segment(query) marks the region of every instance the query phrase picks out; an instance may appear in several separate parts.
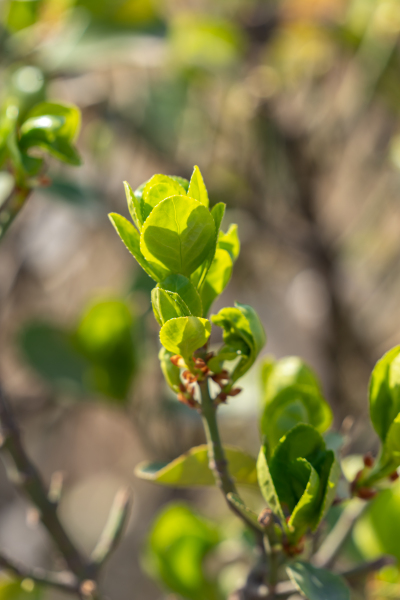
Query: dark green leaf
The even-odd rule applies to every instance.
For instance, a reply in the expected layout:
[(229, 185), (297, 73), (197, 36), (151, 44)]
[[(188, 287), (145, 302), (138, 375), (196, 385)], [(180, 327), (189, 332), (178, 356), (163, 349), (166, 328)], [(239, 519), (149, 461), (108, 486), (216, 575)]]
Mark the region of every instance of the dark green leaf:
[(369, 390), (370, 413), (372, 424), (383, 443), (385, 440), (392, 423), (400, 412), (400, 346), (396, 346), (384, 355), (377, 363), (372, 373), (370, 381)]
[(348, 588), (341, 577), (327, 570), (317, 568), (308, 563), (297, 561), (287, 567), (287, 572), (290, 578), (300, 592), (309, 600), (350, 600), (350, 592)]

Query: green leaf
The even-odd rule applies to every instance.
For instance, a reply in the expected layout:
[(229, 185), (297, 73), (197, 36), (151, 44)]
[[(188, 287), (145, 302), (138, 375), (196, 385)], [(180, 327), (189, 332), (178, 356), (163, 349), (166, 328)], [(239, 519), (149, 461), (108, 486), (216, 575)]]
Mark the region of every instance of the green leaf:
[(270, 398), (269, 402), (265, 406), (261, 420), (261, 432), (267, 437), (271, 452), (277, 444), (282, 436), (299, 423), (307, 423), (314, 426), (321, 433), (325, 432), (331, 425), (333, 418), (332, 412), (330, 407), (323, 397), (311, 386), (299, 385), (292, 385), (281, 389), (275, 396)]
[(19, 144), (22, 152), (26, 152), (31, 147), (41, 147), (60, 160), (75, 165), (81, 165), (81, 160), (79, 155), (73, 144), (80, 127), (80, 111), (75, 107), (52, 103), (44, 102), (34, 107), (30, 112), (27, 119), (21, 126)]
[(391, 425), (400, 412), (400, 346), (396, 346), (384, 355), (377, 363), (372, 373), (370, 381), (369, 390), (370, 413), (372, 424), (383, 443), (385, 440)]
[(225, 211), (226, 205), (223, 203), (219, 203), (213, 207), (211, 211), (211, 215), (214, 221), (215, 229), (214, 239), (209, 251), (208, 255), (204, 261), (192, 275), (191, 280), (198, 290), (201, 290), (210, 267), (216, 253), (219, 231)]
[(394, 556), (400, 563), (400, 486), (398, 482), (387, 489), (381, 490), (379, 494), (369, 502), (365, 511), (356, 523), (353, 536), (354, 541), (358, 549), (367, 560), (378, 558), (383, 555), (389, 555)]
[(232, 260), (229, 254), (225, 249), (217, 248), (214, 259), (208, 272), (203, 286), (201, 292), (201, 297), (203, 308), (203, 313), (205, 317), (214, 301), (223, 291), (229, 282), (232, 272), (233, 267)]
[(323, 438), (311, 425), (299, 424), (280, 440), (269, 460), (268, 455), (268, 449), (265, 445), (261, 450), (258, 463), (259, 482), (263, 495), (273, 512), (281, 519), (282, 525), (286, 526), (283, 516), (283, 505), (291, 515), (287, 526), (291, 529), (290, 538), (292, 542), (297, 541), (308, 529), (315, 530), (333, 501), (340, 472), (334, 453), (330, 450), (326, 450)]
[(188, 600), (221, 600), (216, 581), (208, 578), (204, 571), (204, 561), (209, 552), (213, 550), (220, 540), (218, 532), (215, 526), (196, 514), (187, 506), (182, 503), (174, 503), (163, 508), (153, 523), (148, 540), (145, 557), (145, 568), (150, 574), (161, 582), (174, 593)]
[(146, 273), (156, 282), (161, 281), (166, 278), (168, 272), (162, 265), (146, 260), (142, 254), (140, 248), (140, 237), (138, 232), (130, 222), (122, 216), (116, 213), (111, 213), (109, 216), (110, 220), (126, 247)]
[(143, 189), (141, 204), (141, 212), (142, 222), (144, 223), (147, 218), (150, 214), (155, 206), (165, 199), (174, 196), (186, 196), (186, 190), (175, 180), (168, 176), (159, 174), (160, 175), (155, 175), (148, 181)]
[(169, 177), (179, 183), (184, 189), (187, 194), (189, 186), (189, 181), (185, 178), (178, 176), (170, 175)]
[(171, 273), (178, 273), (188, 276), (196, 270), (208, 255), (215, 236), (215, 227), (214, 222), (208, 210), (198, 202), (186, 196), (173, 196), (162, 201), (152, 210), (143, 227), (140, 245), (143, 256), (149, 261), (153, 261), (160, 265)]
[(327, 570), (323, 569), (317, 568), (308, 563), (297, 561), (286, 568), (289, 577), (299, 591), (309, 600), (350, 600), (350, 592), (348, 588), (341, 577)]
[(392, 423), (387, 434), (385, 441), (382, 446), (380, 454), (371, 471), (366, 476), (366, 481), (363, 481), (363, 485), (367, 484), (370, 485), (383, 478), (388, 476), (396, 470), (400, 465), (400, 415), (399, 413)]
[(31, 589), (26, 587), (21, 584), (21, 581), (11, 581), (5, 577), (4, 579), (0, 581), (0, 600), (40, 600), (45, 595), (43, 586), (36, 584), (35, 583)]
[[(138, 465), (135, 470), (135, 474), (141, 478), (165, 485), (177, 487), (207, 486), (215, 484), (215, 478), (209, 466), (208, 446), (204, 444), (193, 448), (188, 452), (169, 463), (157, 463), (145, 462)], [(229, 446), (224, 446), (225, 454), (228, 461), (230, 474), (238, 485), (244, 485), (258, 488), (257, 482), (256, 461), (252, 456), (237, 448)]]
[(207, 342), (211, 332), (211, 322), (205, 319), (192, 316), (190, 317), (182, 317), (169, 320), (163, 326), (160, 332), (160, 341), (165, 348), (172, 353), (181, 355), (186, 360), (191, 360), (193, 354), (197, 349), (202, 347)]
[(202, 304), (200, 296), (190, 280), (185, 276), (178, 274), (173, 274), (168, 277), (158, 285), (162, 288), (178, 294), (189, 309), (192, 315), (202, 317)]
[(128, 207), (131, 217), (140, 233), (142, 228), (143, 223), (142, 216), (141, 205), (139, 201), (132, 190), (132, 189), (128, 182), (124, 181), (124, 186)]
[(151, 299), (155, 317), (160, 326), (162, 326), (171, 319), (182, 317), (191, 316), (191, 314), (188, 308), (181, 298), (177, 293), (172, 292), (156, 287), (151, 291)]
[(85, 376), (87, 385), (90, 389), (95, 390), (106, 396), (124, 402), (127, 398), (131, 383), (136, 370), (137, 360), (134, 347), (133, 334), (134, 319), (131, 308), (125, 301), (117, 299), (107, 299), (94, 302), (86, 309), (78, 325), (75, 337), (77, 347), (89, 362), (89, 367)]
[(263, 375), (263, 390), (264, 402), (267, 403), (274, 399), (280, 391), (294, 385), (299, 385), (318, 395), (322, 395), (322, 389), (319, 381), (312, 369), (301, 359), (295, 356), (289, 356), (276, 361), (270, 357), (264, 361), (265, 372)]
[(265, 446), (262, 446), (257, 461), (257, 474), (259, 486), (263, 496), (269, 507), (272, 511), (280, 520), (282, 525), (286, 525), (285, 517), (280, 502), (270, 471), (266, 455), (267, 454)]
[(238, 235), (238, 226), (235, 224), (231, 224), (226, 234), (225, 232), (219, 231), (218, 243), (218, 247), (227, 251), (231, 255), (232, 263), (236, 261), (239, 255), (240, 251), (240, 243)]
[(180, 375), (180, 370), (177, 366), (172, 363), (170, 359), (174, 354), (168, 351), (163, 347), (162, 347), (158, 355), (160, 362), (161, 369), (163, 373), (165, 379), (169, 387), (176, 393), (178, 393), (181, 382)]
[(44, 380), (57, 389), (81, 395), (85, 390), (85, 376), (88, 365), (84, 357), (79, 354), (73, 344), (71, 337), (61, 330), (48, 323), (32, 322), (24, 326), (18, 337), (18, 343), (24, 357), (28, 363)]
[(229, 503), (233, 505), (246, 519), (251, 521), (255, 527), (257, 527), (260, 531), (264, 531), (264, 529), (261, 525), (258, 520), (258, 515), (248, 507), (244, 503), (238, 494), (230, 493), (227, 496)]
[(235, 367), (231, 374), (231, 378), (233, 382), (243, 376), (253, 364), (264, 345), (266, 340), (265, 332), (257, 314), (251, 306), (235, 303), (235, 307), (224, 308), (216, 315), (211, 315), (211, 321), (215, 324), (223, 329), (223, 338), (225, 343), (225, 347), (222, 351), (228, 350), (236, 353), (240, 360)]
[(199, 168), (195, 165), (193, 172), (190, 182), (187, 195), (195, 199), (208, 208), (209, 206), (209, 200), (207, 190), (202, 176)]

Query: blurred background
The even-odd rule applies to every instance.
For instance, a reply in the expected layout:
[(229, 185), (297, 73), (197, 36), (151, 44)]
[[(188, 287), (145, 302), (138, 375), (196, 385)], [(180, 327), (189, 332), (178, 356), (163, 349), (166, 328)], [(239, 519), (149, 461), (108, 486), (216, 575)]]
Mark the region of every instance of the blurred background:
[[(220, 526), (202, 521), (204, 544), (193, 549), (198, 557), (213, 551), (208, 579), (218, 580), (218, 589), (186, 597), (198, 600), (224, 597), (242, 582), (252, 555), (245, 533), (229, 516), (216, 491), (182, 492), (160, 488), (134, 478), (133, 469), (142, 459), (169, 460), (204, 440), (199, 415), (177, 403), (164, 386), (158, 362), (158, 328), (150, 308), (151, 283), (122, 245), (106, 216), (112, 210), (128, 216), (122, 181), (127, 180), (134, 189), (157, 172), (189, 178), (194, 164), (202, 170), (212, 203), (227, 202), (225, 226), (238, 222), (242, 249), (230, 285), (213, 311), (236, 300), (256, 307), (269, 337), (264, 353), (273, 356), (300, 355), (317, 371), (335, 414), (336, 427), (352, 424), (354, 453), (374, 449), (374, 438), (367, 421), (367, 379), (376, 360), (400, 339), (400, 2), (389, 0), (0, 0), (0, 96), (17, 96), (23, 114), (43, 98), (76, 104), (82, 112), (82, 128), (78, 144), (84, 166), (74, 169), (48, 161), (49, 186), (35, 192), (0, 246), (0, 379), (14, 405), (30, 453), (49, 482), (54, 473), (63, 473), (64, 490), (59, 512), (77, 543), (87, 552), (94, 547), (117, 489), (128, 484), (134, 491), (134, 508), (128, 532), (105, 573), (104, 592), (115, 600), (176, 598), (145, 574), (155, 568), (143, 548), (157, 509), (172, 500), (187, 499)], [(22, 500), (13, 489), (2, 466), (0, 474), (0, 548), (31, 565), (56, 565), (49, 541)], [(223, 438), (255, 454), (259, 445), (257, 421), (261, 396), (260, 369), (256, 365), (243, 383), (244, 392), (220, 410)], [(0, 174), (0, 201), (8, 193), (5, 173)]]

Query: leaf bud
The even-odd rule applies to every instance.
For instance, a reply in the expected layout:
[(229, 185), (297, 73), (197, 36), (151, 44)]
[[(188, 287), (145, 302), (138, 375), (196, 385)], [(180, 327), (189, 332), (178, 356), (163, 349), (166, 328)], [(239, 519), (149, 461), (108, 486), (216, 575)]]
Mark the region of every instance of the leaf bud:
[(237, 387), (239, 388), (235, 388), (231, 389), (228, 393), (228, 397), (229, 396), (233, 397), (241, 393), (242, 389), (242, 388)]
[(374, 462), (374, 460), (371, 454), (372, 453), (367, 453), (363, 458), (363, 460), (365, 467), (370, 468), (373, 466)]
[(399, 476), (397, 472), (398, 471), (396, 471), (392, 472), (389, 476), (389, 480), (393, 482), (397, 480), (398, 478), (399, 480)]

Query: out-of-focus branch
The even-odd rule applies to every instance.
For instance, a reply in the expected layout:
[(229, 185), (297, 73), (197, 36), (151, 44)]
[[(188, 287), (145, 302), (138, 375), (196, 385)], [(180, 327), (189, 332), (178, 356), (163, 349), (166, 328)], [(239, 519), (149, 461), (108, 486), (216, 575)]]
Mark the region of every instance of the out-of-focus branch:
[(132, 495), (129, 489), (121, 489), (116, 496), (108, 518), (107, 522), (99, 540), (91, 556), (96, 571), (100, 570), (117, 546), (121, 538), (127, 523), (130, 514), (132, 503)]
[(0, 241), (1, 241), (9, 227), (22, 208), (25, 204), (32, 190), (26, 187), (22, 188), (15, 187), (10, 196), (0, 207)]

